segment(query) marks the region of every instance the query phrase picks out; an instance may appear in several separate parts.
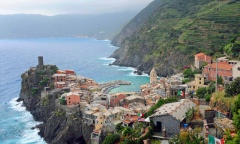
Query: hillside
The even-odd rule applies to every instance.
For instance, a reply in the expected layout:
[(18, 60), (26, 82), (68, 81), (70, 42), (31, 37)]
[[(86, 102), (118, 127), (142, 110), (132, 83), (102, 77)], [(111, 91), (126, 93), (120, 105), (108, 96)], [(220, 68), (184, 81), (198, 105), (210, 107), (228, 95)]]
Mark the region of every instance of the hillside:
[(112, 44), (121, 47), (113, 53), (111, 57), (117, 58), (114, 64), (124, 66), (129, 66), (136, 67), (141, 71), (149, 72), (153, 66), (157, 69), (159, 75), (164, 76), (170, 75), (180, 70), (183, 66), (192, 64), (195, 53), (202, 52), (211, 55), (217, 55), (223, 53), (223, 46), (229, 42), (235, 35), (239, 33), (240, 23), (240, 0), (227, 0), (223, 1), (211, 0), (155, 0), (144, 9), (124, 27), (122, 31), (113, 39)]
[(122, 27), (132, 19), (136, 14), (135, 12), (126, 12), (124, 13), (114, 13), (94, 15), (88, 15), (66, 14), (53, 16), (35, 15), (26, 14), (6, 15), (0, 15), (0, 38), (4, 39), (7, 38), (26, 38), (59, 37), (92, 37), (100, 39), (110, 39), (120, 31)]

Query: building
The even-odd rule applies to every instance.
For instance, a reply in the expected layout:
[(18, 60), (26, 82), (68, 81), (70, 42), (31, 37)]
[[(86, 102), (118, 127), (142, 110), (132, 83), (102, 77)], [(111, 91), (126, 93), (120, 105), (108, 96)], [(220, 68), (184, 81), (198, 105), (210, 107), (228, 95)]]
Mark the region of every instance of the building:
[(211, 57), (206, 55), (203, 53), (199, 53), (195, 55), (195, 66), (198, 70), (199, 69), (205, 64), (203, 63), (210, 64), (211, 64), (212, 59), (211, 58)]
[(222, 78), (225, 83), (231, 82), (233, 79), (233, 73), (232, 71), (233, 65), (231, 65), (227, 62), (221, 61), (217, 63), (208, 64), (207, 66), (204, 66), (203, 70), (203, 74), (206, 80), (211, 81), (215, 81), (216, 79), (216, 69), (218, 65), (218, 71), (217, 73), (219, 77), (223, 77)]
[(68, 106), (76, 105), (80, 104), (81, 99), (79, 93), (75, 92), (69, 92), (66, 96), (66, 102)]
[(232, 68), (232, 73), (233, 79), (237, 79), (235, 78), (240, 77), (240, 62), (236, 63)]
[(153, 68), (150, 73), (150, 83), (153, 87), (156, 83), (157, 81), (157, 73), (155, 69)]
[(159, 132), (162, 133), (165, 128), (167, 135), (178, 134), (180, 133), (180, 129), (182, 125), (185, 121), (186, 113), (189, 109), (193, 108), (197, 105), (191, 101), (186, 99), (183, 99), (178, 102), (170, 103), (164, 105), (157, 109), (154, 114), (150, 116), (150, 120), (153, 121), (154, 125), (155, 125), (154, 129)]
[(196, 92), (198, 88), (205, 87), (204, 83), (205, 81), (204, 80), (204, 76), (201, 74), (195, 74), (195, 81), (190, 81), (192, 82), (187, 83), (188, 89), (188, 91), (195, 91)]
[(125, 98), (120, 101), (120, 105), (122, 106), (129, 107), (127, 106), (131, 103), (141, 103), (145, 105), (146, 101), (144, 97), (135, 95), (131, 96), (129, 96)]
[(126, 99), (126, 95), (122, 94), (118, 94), (120, 95), (112, 95), (110, 98), (110, 107), (120, 106), (119, 105), (120, 100), (124, 99), (125, 97)]

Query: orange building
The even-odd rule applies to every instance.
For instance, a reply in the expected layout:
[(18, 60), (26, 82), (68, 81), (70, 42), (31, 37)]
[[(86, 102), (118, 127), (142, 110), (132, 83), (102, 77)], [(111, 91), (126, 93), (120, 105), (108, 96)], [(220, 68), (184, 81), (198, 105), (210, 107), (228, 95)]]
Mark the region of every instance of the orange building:
[(204, 63), (211, 64), (211, 62), (212, 60), (210, 56), (208, 56), (203, 53), (199, 53), (195, 55), (195, 66), (197, 69), (201, 68), (201, 65), (202, 67)]
[(66, 70), (66, 74), (69, 75), (76, 75), (76, 73), (72, 70)]
[(80, 95), (76, 92), (69, 92), (66, 97), (67, 104), (68, 106), (80, 104), (81, 98), (80, 100)]
[[(227, 62), (218, 62), (218, 76), (223, 77), (221, 78), (225, 81), (223, 82), (228, 82), (232, 81), (232, 67), (234, 67)], [(210, 64), (206, 66), (204, 66), (203, 71), (204, 77), (207, 79), (205, 80), (215, 81), (216, 79), (216, 70), (217, 64), (215, 63), (211, 64)]]

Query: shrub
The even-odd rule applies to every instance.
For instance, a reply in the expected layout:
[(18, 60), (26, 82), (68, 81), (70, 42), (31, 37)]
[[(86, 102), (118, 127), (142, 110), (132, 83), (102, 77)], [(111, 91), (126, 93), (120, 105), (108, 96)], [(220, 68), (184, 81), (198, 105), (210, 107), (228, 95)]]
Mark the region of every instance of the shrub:
[(205, 101), (208, 102), (209, 102), (211, 98), (211, 94), (209, 94), (205, 97)]
[(111, 134), (107, 136), (104, 140), (102, 144), (114, 144), (120, 140), (120, 135), (116, 134)]

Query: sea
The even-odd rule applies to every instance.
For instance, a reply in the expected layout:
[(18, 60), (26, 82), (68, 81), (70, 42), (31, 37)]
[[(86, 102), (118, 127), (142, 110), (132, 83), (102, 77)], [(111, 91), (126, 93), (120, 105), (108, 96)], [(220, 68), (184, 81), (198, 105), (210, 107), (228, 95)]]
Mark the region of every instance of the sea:
[(110, 40), (99, 40), (87, 38), (39, 38), (37, 39), (10, 39), (0, 40), (0, 144), (45, 144), (46, 142), (38, 135), (39, 129), (30, 129), (40, 123), (42, 123), (34, 121), (32, 116), (21, 103), (23, 102), (16, 102), (16, 100), (19, 96), (21, 85), (21, 74), (28, 70), (29, 68), (37, 65), (38, 61), (38, 56), (43, 56), (44, 60), (44, 64), (52, 64), (57, 65), (59, 69), (70, 69), (75, 71), (79, 75), (94, 79), (98, 83), (106, 82), (114, 80), (124, 80), (132, 82), (132, 85), (128, 86), (123, 86), (113, 89), (110, 93), (119, 92), (127, 92), (132, 91), (136, 92), (140, 90), (139, 86), (149, 82), (149, 77), (145, 74), (140, 76), (133, 73), (135, 69), (130, 67), (108, 66), (115, 60), (112, 58), (107, 58), (118, 48), (111, 45)]

